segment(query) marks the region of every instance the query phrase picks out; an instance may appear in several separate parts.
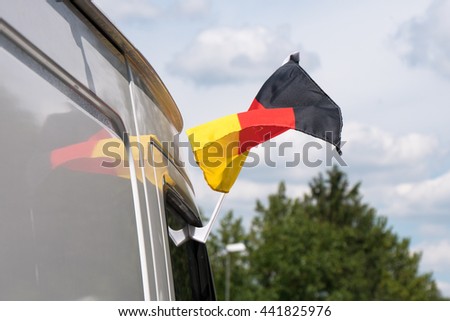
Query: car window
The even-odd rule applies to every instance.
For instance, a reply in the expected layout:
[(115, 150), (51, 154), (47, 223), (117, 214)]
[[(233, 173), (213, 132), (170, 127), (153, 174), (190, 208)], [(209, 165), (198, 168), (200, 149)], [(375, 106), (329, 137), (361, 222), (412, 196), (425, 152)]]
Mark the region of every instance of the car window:
[(0, 126), (3, 150), (0, 166), (0, 300), (143, 300), (143, 289), (132, 192), (130, 180), (116, 175), (113, 171), (101, 167), (101, 159), (96, 158), (91, 149), (102, 139), (113, 137), (113, 133), (104, 122), (91, 112), (95, 107), (72, 87), (68, 86), (29, 54), (7, 38), (1, 37), (1, 42), (5, 49), (1, 51), (0, 67), (3, 79), (0, 92)]

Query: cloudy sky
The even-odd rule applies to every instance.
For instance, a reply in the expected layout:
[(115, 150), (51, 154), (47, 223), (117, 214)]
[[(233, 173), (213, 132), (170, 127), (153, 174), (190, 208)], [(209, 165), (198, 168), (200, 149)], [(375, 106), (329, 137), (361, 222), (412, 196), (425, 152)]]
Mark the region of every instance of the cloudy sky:
[[(378, 214), (387, 216), (392, 227), (401, 237), (410, 237), (413, 251), (423, 251), (421, 271), (432, 271), (443, 294), (450, 295), (450, 0), (379, 1), (245, 0), (95, 0), (97, 4), (145, 56), (157, 71), (174, 97), (184, 117), (185, 129), (222, 116), (246, 110), (262, 84), (290, 53), (299, 50), (301, 54), (301, 65), (341, 108), (344, 120), (343, 139), (346, 143), (343, 148), (344, 169), (353, 183), (361, 181), (364, 200), (377, 209)], [(245, 168), (226, 200), (224, 210), (232, 209), (247, 222), (251, 220), (256, 199), (275, 191), (279, 180), (285, 180), (290, 196), (300, 196), (307, 188), (307, 182), (319, 172), (327, 169), (326, 162), (317, 167), (308, 167), (304, 162), (293, 168), (286, 168), (286, 163), (293, 160), (295, 153), (301, 152), (304, 144), (315, 140), (297, 132), (288, 132), (276, 139), (293, 141), (293, 147), (285, 151), (283, 158), (275, 148), (269, 152), (277, 167), (262, 163), (255, 167)], [(211, 211), (218, 196), (207, 187), (198, 168), (189, 168), (199, 205), (206, 213)], [(325, 160), (325, 143), (322, 150), (312, 149), (307, 160)], [(262, 157), (267, 154), (261, 146), (254, 152)]]

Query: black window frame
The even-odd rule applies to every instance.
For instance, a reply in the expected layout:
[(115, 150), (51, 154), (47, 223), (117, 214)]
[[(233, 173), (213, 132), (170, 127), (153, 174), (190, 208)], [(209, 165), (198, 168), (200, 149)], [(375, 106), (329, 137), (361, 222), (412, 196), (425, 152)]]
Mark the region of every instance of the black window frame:
[[(170, 257), (172, 265), (172, 274), (175, 292), (175, 299), (184, 301), (199, 300), (209, 301), (216, 300), (215, 289), (206, 244), (190, 239), (177, 247), (169, 236), (169, 245)], [(177, 230), (187, 227), (189, 225), (201, 227), (202, 223), (200, 218), (186, 203), (183, 198), (173, 187), (166, 183), (163, 188), (164, 194), (165, 211), (167, 226), (167, 234), (170, 228)], [(178, 271), (178, 267), (182, 267), (183, 271)], [(189, 287), (190, 291), (186, 288)]]

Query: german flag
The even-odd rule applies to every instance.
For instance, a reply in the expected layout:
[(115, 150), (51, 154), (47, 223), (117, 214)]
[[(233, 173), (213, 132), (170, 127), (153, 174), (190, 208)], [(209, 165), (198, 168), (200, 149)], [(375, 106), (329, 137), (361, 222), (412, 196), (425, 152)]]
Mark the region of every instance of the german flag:
[(287, 60), (264, 84), (253, 101), (248, 111), (224, 117), (187, 130), (187, 134), (197, 162), (204, 174), (205, 180), (213, 190), (226, 193), (231, 189), (244, 163), (250, 149), (263, 142), (275, 137), (289, 129), (294, 129), (321, 139), (334, 145), (340, 155), (342, 120), (340, 108), (330, 98), (299, 65), (299, 53), (294, 53)]

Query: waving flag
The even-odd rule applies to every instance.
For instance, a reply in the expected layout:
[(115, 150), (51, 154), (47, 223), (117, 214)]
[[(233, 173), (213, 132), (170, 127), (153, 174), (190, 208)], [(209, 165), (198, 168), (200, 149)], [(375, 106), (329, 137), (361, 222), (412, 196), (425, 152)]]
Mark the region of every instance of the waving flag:
[(197, 162), (202, 170), (209, 186), (214, 190), (226, 193), (231, 189), (240, 171), (251, 148), (290, 129), (294, 129), (321, 139), (334, 145), (339, 154), (341, 154), (340, 146), (341, 142), (342, 118), (340, 109), (299, 65), (299, 53), (295, 53), (266, 81), (256, 96), (248, 111), (224, 117), (201, 125), (188, 130), (187, 134)]

